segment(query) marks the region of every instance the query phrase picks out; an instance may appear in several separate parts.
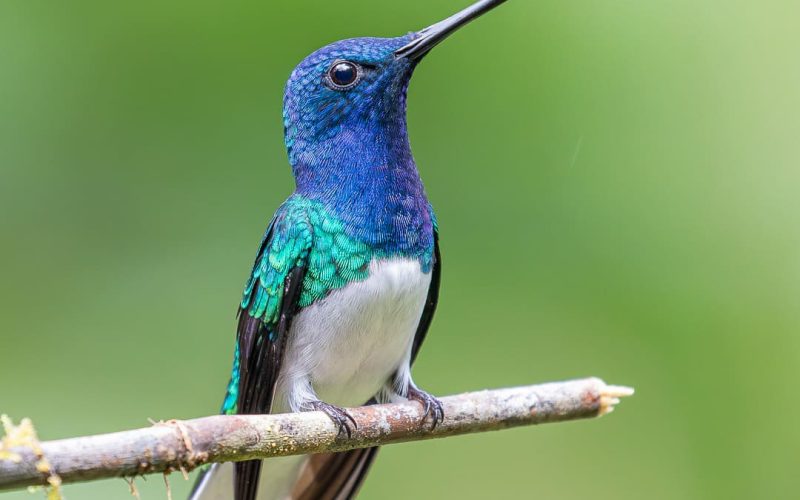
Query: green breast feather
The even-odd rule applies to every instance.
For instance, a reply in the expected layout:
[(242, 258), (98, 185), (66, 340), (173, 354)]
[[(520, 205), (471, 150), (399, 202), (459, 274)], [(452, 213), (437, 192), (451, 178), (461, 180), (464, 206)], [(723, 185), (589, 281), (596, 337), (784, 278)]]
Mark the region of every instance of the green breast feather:
[(284, 204), (278, 212), (272, 224), (271, 236), (258, 258), (244, 291), (241, 308), (252, 316), (260, 318), (266, 325), (277, 322), (283, 291), (284, 280), (294, 267), (305, 264), (307, 268), (299, 303), (299, 307), (305, 307), (324, 297), (332, 290), (340, 288), (351, 282), (368, 278), (368, 269), (373, 253), (366, 244), (347, 236), (340, 221), (326, 214), (319, 203), (294, 196)]
[[(346, 235), (342, 223), (334, 217), (330, 216), (319, 203), (299, 197), (293, 196), (280, 207), (275, 216), (246, 285), (240, 306), (243, 313), (259, 318), (267, 325), (277, 324), (284, 288), (284, 281), (295, 266), (303, 265), (307, 267), (298, 306), (305, 307), (323, 298), (331, 291), (343, 287), (349, 283), (366, 279), (369, 274), (369, 263), (376, 253), (366, 244)], [(237, 344), (232, 375), (222, 409), (222, 413), (234, 413), (238, 388), (239, 353)]]

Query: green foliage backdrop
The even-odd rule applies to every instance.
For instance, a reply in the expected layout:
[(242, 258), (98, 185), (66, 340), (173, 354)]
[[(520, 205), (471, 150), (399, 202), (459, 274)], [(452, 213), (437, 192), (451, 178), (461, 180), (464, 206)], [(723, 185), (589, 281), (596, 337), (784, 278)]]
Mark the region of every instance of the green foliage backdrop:
[[(414, 152), (440, 220), (445, 267), (441, 308), (415, 372), (420, 385), (438, 394), (591, 375), (636, 387), (639, 393), (606, 419), (396, 446), (384, 450), (363, 492), (364, 499), (439, 498), (689, 499), (793, 498), (798, 485), (798, 362), (800, 358), (800, 195), (800, 62), (797, 1), (511, 1), (442, 45), (420, 66), (409, 93), (409, 120)], [(309, 52), (338, 38), (363, 35), (394, 36), (438, 20), (465, 5), (462, 0), (234, 2), (148, 0), (139, 2), (3, 0), (0, 11), (0, 412), (32, 417), (45, 439), (145, 426), (148, 418), (190, 417), (214, 413), (221, 399), (232, 355), (235, 306), (263, 227), (293, 186), (283, 147), (280, 114), (282, 87), (293, 66)], [(123, 480), (67, 487), (69, 499), (129, 498)], [(160, 477), (138, 482), (144, 500), (166, 498)], [(176, 499), (188, 490), (187, 482), (172, 476)], [(23, 492), (1, 495), (10, 500), (31, 498)]]

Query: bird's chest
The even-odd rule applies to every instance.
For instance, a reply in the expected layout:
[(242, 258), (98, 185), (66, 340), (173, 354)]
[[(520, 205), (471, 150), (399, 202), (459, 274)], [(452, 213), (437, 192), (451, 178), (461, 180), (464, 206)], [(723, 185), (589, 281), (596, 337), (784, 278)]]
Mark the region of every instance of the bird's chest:
[(321, 400), (342, 406), (359, 405), (377, 393), (402, 363), (407, 363), (411, 345), (423, 309), (431, 279), (431, 272), (424, 273), (418, 260), (405, 258), (374, 259), (369, 265), (369, 276), (365, 279), (351, 283), (330, 293), (327, 297), (305, 308), (295, 319), (291, 329), (285, 360), (286, 373), (289, 378), (308, 376), (315, 391)]

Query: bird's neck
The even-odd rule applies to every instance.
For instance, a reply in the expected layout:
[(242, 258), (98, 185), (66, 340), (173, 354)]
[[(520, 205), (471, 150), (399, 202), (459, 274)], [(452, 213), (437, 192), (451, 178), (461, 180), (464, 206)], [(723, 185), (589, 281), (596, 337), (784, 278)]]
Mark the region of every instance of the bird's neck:
[(404, 117), (393, 122), (344, 124), (330, 137), (295, 145), (290, 152), (299, 195), (320, 202), (331, 215), (341, 220), (348, 233), (383, 253), (413, 256), (428, 252), (432, 245), (432, 216), (423, 185), (411, 154)]

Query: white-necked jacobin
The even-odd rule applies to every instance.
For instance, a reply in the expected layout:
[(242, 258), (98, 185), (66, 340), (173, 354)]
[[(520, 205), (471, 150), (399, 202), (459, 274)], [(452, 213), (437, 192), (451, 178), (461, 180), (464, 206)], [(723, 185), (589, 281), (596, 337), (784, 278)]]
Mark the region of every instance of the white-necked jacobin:
[[(405, 398), (420, 401), (434, 426), (444, 418), (440, 401), (415, 386), (410, 369), (431, 322), (438, 299), (441, 268), (437, 223), (411, 153), (406, 122), (406, 93), (414, 68), (432, 48), (463, 25), (500, 4), (505, 0), (481, 0), (460, 12), (421, 31), (394, 38), (354, 38), (333, 43), (309, 55), (293, 71), (285, 88), (283, 113), (285, 141), (297, 189), (276, 211), (263, 237), (240, 304), (232, 375), (222, 407), (223, 414), (257, 414), (319, 410), (325, 412), (344, 433), (349, 434), (356, 422), (341, 408)], [(270, 459), (262, 468), (261, 460), (212, 465), (198, 479), (190, 500), (347, 499), (354, 497), (375, 457), (377, 447), (340, 453)]]

